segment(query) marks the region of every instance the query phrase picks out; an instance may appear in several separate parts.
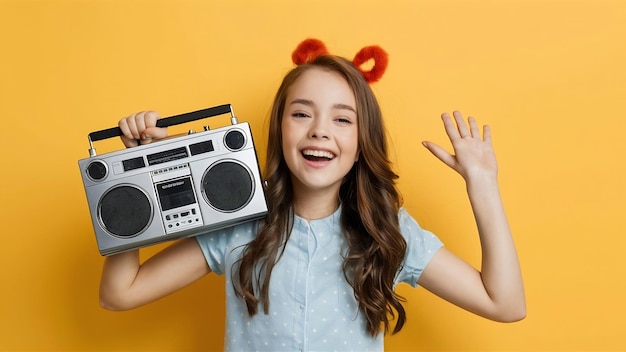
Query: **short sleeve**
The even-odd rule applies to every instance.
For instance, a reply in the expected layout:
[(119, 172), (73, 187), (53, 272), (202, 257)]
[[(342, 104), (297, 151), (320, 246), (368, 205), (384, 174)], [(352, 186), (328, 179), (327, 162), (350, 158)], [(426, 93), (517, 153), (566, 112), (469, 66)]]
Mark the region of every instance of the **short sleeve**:
[(208, 265), (213, 272), (221, 276), (226, 270), (225, 266), (228, 260), (227, 256), (232, 256), (234, 249), (241, 248), (252, 240), (258, 226), (258, 222), (253, 221), (230, 227), (205, 233), (195, 237), (204, 255)]
[(401, 208), (398, 215), (400, 230), (407, 243), (407, 247), (404, 261), (395, 281), (395, 284), (402, 282), (406, 283), (417, 288), (417, 281), (423, 271), (434, 255), (443, 245), (439, 238), (434, 234), (426, 230), (422, 229), (415, 219), (403, 208)]

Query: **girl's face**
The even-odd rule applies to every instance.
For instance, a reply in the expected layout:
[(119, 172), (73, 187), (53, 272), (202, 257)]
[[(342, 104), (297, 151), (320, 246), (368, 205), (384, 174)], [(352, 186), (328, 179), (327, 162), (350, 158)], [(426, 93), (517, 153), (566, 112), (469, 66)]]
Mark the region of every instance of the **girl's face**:
[(284, 158), (290, 171), (295, 192), (306, 191), (330, 191), (338, 193), (344, 176), (348, 173), (357, 159), (358, 151), (358, 129), (356, 105), (354, 94), (345, 79), (337, 73), (316, 68), (312, 68), (303, 73), (288, 90), (282, 121), (282, 145)]

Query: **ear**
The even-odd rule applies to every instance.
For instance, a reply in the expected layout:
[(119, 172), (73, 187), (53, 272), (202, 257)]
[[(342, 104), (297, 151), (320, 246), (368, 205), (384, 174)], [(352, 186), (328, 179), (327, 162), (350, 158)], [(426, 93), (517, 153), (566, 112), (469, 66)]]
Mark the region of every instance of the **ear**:
[(292, 54), (292, 61), (297, 65), (307, 63), (313, 61), (317, 57), (321, 55), (327, 55), (328, 51), (324, 43), (317, 39), (310, 38), (306, 39), (299, 44)]
[[(388, 54), (379, 46), (368, 46), (363, 48), (357, 53), (352, 62), (354, 66), (359, 69), (368, 83), (373, 83), (381, 79), (388, 65)], [(359, 66), (370, 60), (374, 60), (374, 64), (370, 71), (363, 71)]]

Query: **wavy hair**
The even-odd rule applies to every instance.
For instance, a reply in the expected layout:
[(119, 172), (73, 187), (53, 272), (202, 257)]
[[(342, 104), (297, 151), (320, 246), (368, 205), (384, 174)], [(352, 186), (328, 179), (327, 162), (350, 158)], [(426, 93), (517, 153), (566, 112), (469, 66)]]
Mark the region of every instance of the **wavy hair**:
[(370, 87), (356, 67), (347, 60), (341, 57), (327, 55), (320, 56), (310, 63), (299, 65), (286, 74), (276, 94), (270, 117), (266, 164), (264, 172), (267, 181), (266, 194), (269, 209), (268, 214), (255, 239), (246, 246), (233, 274), (233, 283), (236, 293), (245, 300), (250, 316), (257, 314), (260, 302), (265, 314), (269, 314), (269, 289), (272, 270), (284, 251), (284, 245), (290, 236), (294, 218), (293, 207), (293, 192), (289, 170), (283, 156), (281, 125), (289, 87), (307, 70), (314, 68), (337, 72), (347, 81), (355, 96), (357, 112), (359, 159), (345, 177), (339, 191), (339, 198), (342, 205), (341, 220), (342, 233), (349, 247), (343, 261), (343, 273), (347, 281), (352, 287), (360, 309), (367, 319), (367, 331), (374, 337), (383, 330), (386, 334), (390, 329), (392, 319), (397, 319), (392, 333), (399, 332), (405, 323), (406, 315), (401, 303), (403, 299), (394, 292), (394, 279), (404, 258), (406, 243), (399, 230), (398, 215), (401, 199), (395, 185), (397, 174), (393, 171), (388, 157), (385, 130), (379, 105)]

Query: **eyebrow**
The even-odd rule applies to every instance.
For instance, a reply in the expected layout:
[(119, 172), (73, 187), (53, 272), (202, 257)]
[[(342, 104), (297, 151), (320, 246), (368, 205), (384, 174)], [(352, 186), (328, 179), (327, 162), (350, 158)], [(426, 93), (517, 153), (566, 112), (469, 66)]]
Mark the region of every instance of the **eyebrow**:
[[(295, 99), (289, 103), (291, 104), (289, 105), (298, 104), (302, 104), (308, 106), (313, 106), (315, 105), (313, 101), (312, 100), (304, 99)], [(337, 104), (333, 104), (333, 108), (340, 109), (342, 109), (352, 111), (356, 113), (356, 111), (352, 106), (345, 104), (339, 103), (335, 103)]]

